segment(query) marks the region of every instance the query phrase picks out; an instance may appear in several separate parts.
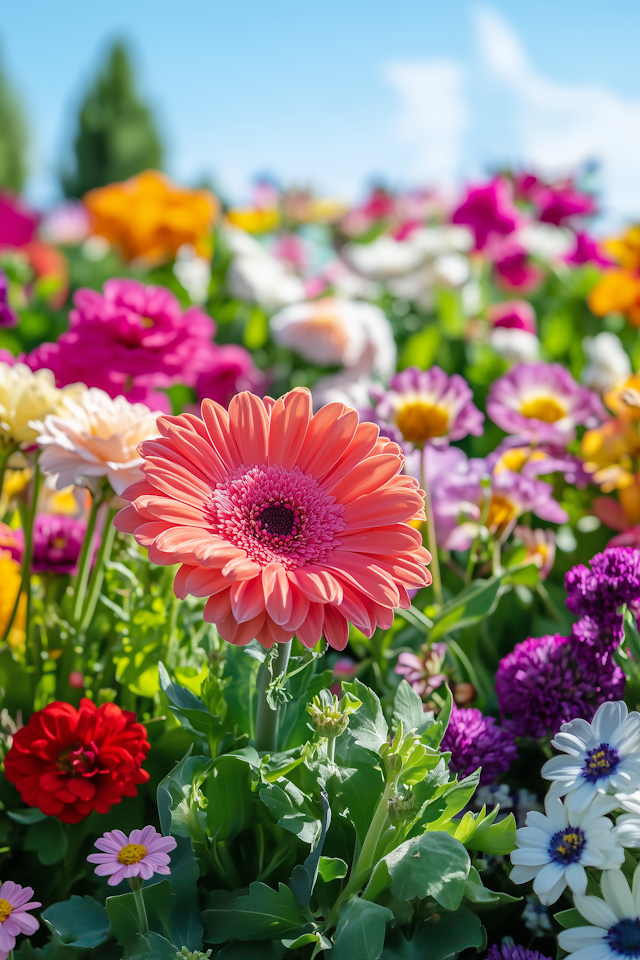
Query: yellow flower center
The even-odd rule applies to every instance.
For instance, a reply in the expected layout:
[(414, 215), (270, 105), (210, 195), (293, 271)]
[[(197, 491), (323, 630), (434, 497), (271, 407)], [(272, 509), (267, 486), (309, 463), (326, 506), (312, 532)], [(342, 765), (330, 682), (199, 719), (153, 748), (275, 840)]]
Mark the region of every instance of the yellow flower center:
[(0, 898), (0, 922), (3, 922), (9, 917), (13, 910), (12, 906), (6, 899)]
[(155, 321), (151, 318), (144, 316), (141, 319), (141, 325), (145, 328), (151, 328), (155, 326)]
[(548, 396), (543, 396), (528, 400), (523, 402), (520, 411), (525, 417), (537, 419), (549, 423), (554, 423), (565, 416), (566, 411), (555, 398)]
[(499, 473), (506, 469), (510, 470), (517, 473), (527, 461), (529, 453), (529, 447), (519, 447), (510, 449), (504, 452), (497, 463), (494, 469), (494, 473)]
[(514, 518), (516, 511), (515, 506), (506, 498), (500, 495), (494, 495), (491, 499), (487, 520), (487, 525), (490, 529), (503, 527), (507, 524)]
[(398, 411), (396, 417), (396, 423), (405, 440), (417, 444), (421, 444), (432, 438), (443, 436), (446, 432), (448, 424), (448, 411), (441, 407), (419, 400), (406, 403)]
[(67, 542), (64, 537), (55, 537), (52, 542), (52, 546), (56, 549), (62, 549), (66, 546)]
[(146, 855), (147, 851), (145, 845), (134, 844), (130, 844), (123, 847), (118, 854), (117, 859), (119, 863), (126, 865), (131, 865), (140, 862)]

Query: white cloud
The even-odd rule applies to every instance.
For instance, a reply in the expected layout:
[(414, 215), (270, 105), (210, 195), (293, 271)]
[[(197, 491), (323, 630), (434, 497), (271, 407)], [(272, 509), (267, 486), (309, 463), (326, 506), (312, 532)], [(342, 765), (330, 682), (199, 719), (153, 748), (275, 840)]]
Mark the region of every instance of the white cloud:
[(399, 140), (413, 149), (408, 174), (414, 182), (447, 186), (452, 184), (460, 172), (461, 142), (467, 124), (468, 114), (464, 95), (465, 71), (457, 61), (443, 59), (432, 59), (419, 61), (393, 62), (384, 66), (384, 77), (400, 97), (400, 110), (396, 123), (396, 133)]
[(536, 71), (518, 37), (509, 25), (492, 9), (481, 8), (475, 12), (480, 51), (487, 69), (508, 88), (515, 100), (515, 124), (520, 144), (520, 153), (523, 161), (554, 172), (571, 170), (585, 160), (595, 159), (602, 164), (606, 208), (611, 215), (623, 218), (640, 215), (640, 100), (626, 98), (599, 84), (567, 84), (547, 79)]

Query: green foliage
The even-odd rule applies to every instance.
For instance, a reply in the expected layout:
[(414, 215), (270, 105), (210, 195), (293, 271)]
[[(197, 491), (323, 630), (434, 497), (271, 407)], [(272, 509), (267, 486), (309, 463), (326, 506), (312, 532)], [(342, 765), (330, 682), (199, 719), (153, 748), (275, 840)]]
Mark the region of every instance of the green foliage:
[(163, 151), (150, 110), (139, 99), (135, 89), (132, 69), (126, 47), (116, 42), (109, 53), (106, 63), (85, 95), (78, 117), (78, 128), (74, 143), (74, 169), (62, 178), (65, 195), (80, 197), (90, 189), (126, 179), (146, 169), (161, 167)]
[(340, 917), (336, 931), (332, 955), (333, 960), (378, 960), (382, 952), (385, 934), (386, 924), (393, 919), (393, 914), (387, 907), (356, 898), (346, 902), (340, 912)]
[(20, 102), (15, 93), (10, 86), (1, 63), (0, 64), (0, 187), (19, 194), (24, 185), (27, 173), (27, 129)]
[(279, 938), (303, 925), (306, 918), (289, 887), (281, 883), (276, 891), (262, 883), (255, 882), (250, 885), (248, 894), (239, 895), (224, 891), (217, 891), (210, 897), (210, 905), (203, 913), (204, 929), (204, 941), (210, 943), (222, 943), (230, 939), (259, 941)]
[(54, 943), (82, 949), (92, 949), (99, 946), (108, 939), (110, 931), (110, 922), (105, 908), (90, 896), (81, 897), (73, 895), (68, 901), (54, 904), (42, 912), (42, 918), (52, 934)]

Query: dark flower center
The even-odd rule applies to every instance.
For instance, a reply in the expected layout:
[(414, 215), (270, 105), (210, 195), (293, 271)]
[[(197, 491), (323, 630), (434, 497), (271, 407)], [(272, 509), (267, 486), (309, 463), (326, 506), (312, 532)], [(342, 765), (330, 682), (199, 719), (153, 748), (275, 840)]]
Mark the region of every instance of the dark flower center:
[(548, 850), (550, 856), (553, 861), (563, 866), (579, 862), (586, 839), (584, 832), (580, 827), (575, 827), (569, 826), (563, 830), (556, 832), (551, 839)]
[(79, 746), (74, 750), (68, 748), (59, 755), (58, 762), (59, 769), (68, 776), (79, 777), (77, 776), (90, 777), (105, 771), (101, 771), (99, 765), (99, 754), (97, 745), (92, 741), (88, 748), (83, 746)]
[(612, 951), (626, 957), (640, 957), (640, 918), (624, 918), (609, 929), (605, 939)]
[(591, 783), (595, 783), (601, 779), (610, 776), (617, 768), (620, 762), (620, 758), (616, 750), (605, 743), (601, 743), (599, 746), (588, 751), (584, 764), (582, 774), (585, 779)]
[(277, 536), (286, 537), (291, 535), (294, 529), (295, 521), (294, 511), (288, 506), (284, 504), (274, 504), (265, 508), (260, 514), (258, 520), (258, 524), (261, 529), (273, 536)]

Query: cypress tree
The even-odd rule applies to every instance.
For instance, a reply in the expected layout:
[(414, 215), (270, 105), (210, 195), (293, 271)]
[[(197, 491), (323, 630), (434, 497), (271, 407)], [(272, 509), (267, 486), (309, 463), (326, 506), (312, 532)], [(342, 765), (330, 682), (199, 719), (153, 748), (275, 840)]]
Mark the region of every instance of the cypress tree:
[(63, 188), (67, 196), (80, 197), (90, 189), (126, 179), (146, 169), (160, 168), (162, 161), (162, 148), (151, 112), (138, 98), (135, 88), (133, 72), (127, 51), (121, 43), (115, 43), (106, 63), (87, 92), (79, 112), (78, 129), (74, 144), (75, 170), (63, 178)]
[(27, 129), (20, 103), (18, 99), (9, 85), (0, 63), (0, 188), (4, 188), (17, 193), (22, 190), (27, 174), (26, 156), (27, 146)]

